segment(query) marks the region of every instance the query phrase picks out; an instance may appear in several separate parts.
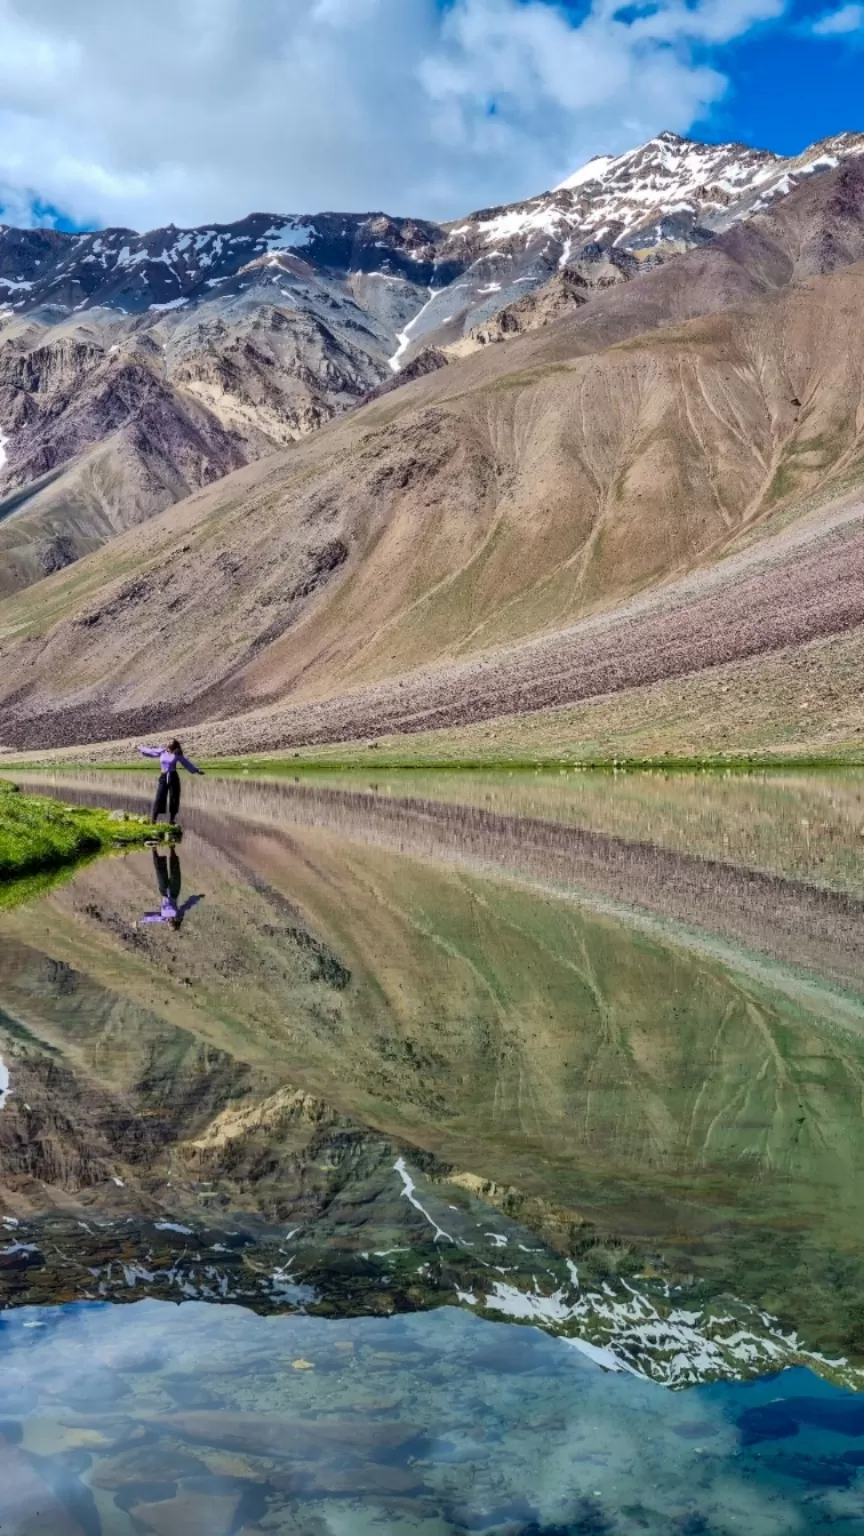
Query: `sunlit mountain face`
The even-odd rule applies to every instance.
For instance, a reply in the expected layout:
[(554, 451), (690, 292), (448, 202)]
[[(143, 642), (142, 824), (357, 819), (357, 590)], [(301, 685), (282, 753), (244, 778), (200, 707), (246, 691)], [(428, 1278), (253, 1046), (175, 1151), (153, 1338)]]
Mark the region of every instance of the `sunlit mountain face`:
[(0, 598), (53, 574), (200, 489), (311, 434), (380, 392), (445, 366), (467, 352), (534, 328), (714, 240), (783, 203), (794, 190), (860, 158), (864, 135), (845, 131), (790, 158), (738, 144), (707, 145), (667, 132), (619, 157), (597, 156), (554, 189), (508, 206), (476, 210), (449, 224), (379, 212), (253, 213), (233, 223), (146, 231), (0, 228)]

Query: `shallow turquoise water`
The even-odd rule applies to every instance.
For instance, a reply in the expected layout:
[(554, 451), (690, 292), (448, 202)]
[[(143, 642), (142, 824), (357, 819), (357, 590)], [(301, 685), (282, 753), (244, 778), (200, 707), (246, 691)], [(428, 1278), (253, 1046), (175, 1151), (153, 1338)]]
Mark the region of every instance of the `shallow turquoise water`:
[[(832, 779), (545, 781), (492, 777), (301, 783), (206, 779), (190, 797), (176, 870), (146, 851), (88, 866), (41, 900), (0, 914), (0, 1533), (24, 1536), (224, 1536), (484, 1532), (507, 1536), (603, 1533), (864, 1532), (864, 871), (864, 786), (854, 774)], [(135, 808), (150, 786), (140, 775), (58, 783), (65, 794)], [(143, 921), (161, 910), (162, 882), (186, 909), (181, 925)]]
[(6, 1313), (0, 1335), (5, 1423), (0, 1520), (27, 1530), (25, 1504), (54, 1499), (57, 1528), (107, 1532), (258, 1529), (291, 1532), (589, 1532), (748, 1531), (754, 1536), (800, 1531), (864, 1531), (864, 1499), (855, 1484), (864, 1455), (864, 1403), (798, 1369), (768, 1380), (700, 1387), (677, 1394), (629, 1375), (603, 1372), (566, 1343), (533, 1330), (482, 1321), (453, 1308), (389, 1319), (257, 1316), (240, 1308), (145, 1302), (129, 1307), (82, 1305)]

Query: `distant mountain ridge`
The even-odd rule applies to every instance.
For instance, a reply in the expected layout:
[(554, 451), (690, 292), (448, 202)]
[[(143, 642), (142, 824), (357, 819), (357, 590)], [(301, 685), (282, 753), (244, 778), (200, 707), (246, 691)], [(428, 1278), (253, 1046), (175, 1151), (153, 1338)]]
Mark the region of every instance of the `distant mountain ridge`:
[[(598, 243), (642, 254), (670, 244), (681, 249), (706, 240), (793, 189), (805, 176), (836, 167), (842, 159), (864, 152), (864, 134), (845, 133), (820, 141), (793, 159), (738, 144), (707, 145), (667, 132), (619, 157), (596, 157), (551, 191), (520, 203), (478, 211), (448, 225), (416, 218), (394, 218), (384, 213), (283, 216), (257, 212), (236, 223), (181, 230), (172, 225), (142, 234), (124, 228), (69, 234), (47, 229), (20, 230), (0, 225), (0, 297), (4, 316), (32, 314), (45, 321), (104, 307), (127, 314), (166, 313), (193, 305), (213, 304), (286, 282), (292, 289), (315, 273), (342, 279), (373, 274), (443, 294), (469, 270), (492, 263), (515, 263), (520, 281), (533, 280), (521, 267), (530, 256), (539, 280), (564, 264), (580, 245)], [(482, 273), (469, 285), (474, 299), (486, 294), (485, 309), (496, 307)], [(434, 306), (424, 332), (439, 318)]]
[(385, 271), (426, 286), (436, 276), (435, 251), (447, 238), (438, 224), (383, 215), (321, 214), (294, 218), (255, 212), (239, 222), (185, 230), (170, 226), (141, 234), (120, 227), (73, 235), (49, 230), (0, 229), (0, 294), (12, 313), (37, 313), (42, 320), (103, 307), (134, 315), (145, 311), (167, 312), (194, 303), (206, 303), (305, 274), (309, 268), (343, 275)]

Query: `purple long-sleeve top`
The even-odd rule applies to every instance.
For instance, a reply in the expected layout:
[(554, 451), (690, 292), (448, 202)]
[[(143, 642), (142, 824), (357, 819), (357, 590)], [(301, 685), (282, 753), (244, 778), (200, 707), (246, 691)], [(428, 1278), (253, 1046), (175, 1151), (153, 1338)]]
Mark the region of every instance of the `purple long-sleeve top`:
[(153, 747), (139, 746), (138, 751), (142, 756), (159, 759), (161, 773), (168, 774), (176, 771), (177, 767), (182, 767), (192, 774), (200, 774), (204, 772), (198, 768), (182, 754), (172, 753), (167, 747)]
[(178, 918), (182, 919), (189, 910), (204, 898), (198, 894), (188, 898), (182, 906), (178, 907), (175, 899), (169, 896), (163, 898), (159, 912), (150, 912), (142, 915), (142, 923), (170, 923)]

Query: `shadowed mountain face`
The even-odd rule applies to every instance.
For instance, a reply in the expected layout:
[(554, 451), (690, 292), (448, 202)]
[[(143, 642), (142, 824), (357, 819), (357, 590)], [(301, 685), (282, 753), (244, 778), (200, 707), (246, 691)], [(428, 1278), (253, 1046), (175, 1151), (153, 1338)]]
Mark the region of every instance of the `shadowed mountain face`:
[[(704, 146), (666, 134), (626, 156), (594, 162), (560, 188), (513, 207), (480, 211), (451, 226), (378, 214), (254, 215), (234, 225), (137, 233), (123, 229), (71, 235), (48, 230), (0, 230), (0, 596), (61, 569), (122, 531), (251, 461), (307, 435), (405, 373), (408, 379), (445, 363), (451, 355), (545, 322), (692, 249), (706, 250), (745, 220), (785, 206), (795, 187), (817, 185), (836, 167), (857, 162), (864, 140), (849, 133), (815, 146), (793, 161), (734, 145)], [(714, 308), (766, 287), (733, 252), (720, 275), (710, 261), (684, 315)], [(794, 274), (829, 270), (855, 258), (829, 222), (822, 231), (819, 262), (793, 261)], [(658, 301), (648, 293), (636, 330), (650, 327)], [(767, 286), (776, 286), (787, 254), (781, 238)], [(596, 346), (615, 339), (615, 318), (608, 333), (599, 330)]]
[[(0, 1112), (0, 1183), (17, 1242), (45, 1242), (34, 1229), (44, 1218), (69, 1250), (74, 1219), (97, 1223), (77, 1262), (121, 1287), (122, 1265), (114, 1225), (135, 1216), (125, 1260), (147, 1270), (146, 1251), (157, 1243), (160, 1294), (170, 1294), (172, 1227), (206, 1228), (208, 1249), (230, 1230), (271, 1245), (258, 1296), (268, 1305), (281, 1256), (271, 1230), (302, 1229), (292, 1281), (319, 1286), (328, 1250), (344, 1253), (343, 1296), (454, 1297), (456, 1289), (494, 1302), (486, 1247), (504, 1244), (507, 1286), (565, 1288), (570, 1323), (584, 1326), (565, 1263), (592, 1277), (680, 1286), (701, 1313), (719, 1295), (762, 1310), (828, 1354), (858, 1356), (862, 1047), (860, 782), (684, 784), (627, 781), (620, 794), (589, 781), (426, 783), (421, 796), (397, 780), (368, 789), (210, 780), (199, 786), (181, 852), (184, 892), (203, 896), (178, 930), (142, 921), (156, 890), (151, 853), (94, 864), (38, 904), (2, 917), (0, 1049), (12, 1090)], [(16, 1249), (10, 1279), (23, 1299), (54, 1279)], [(98, 798), (138, 805), (147, 788), (100, 776)], [(616, 1313), (596, 1338), (620, 1344), (635, 1320)], [(420, 1281), (409, 1254), (432, 1241), (434, 1266)], [(676, 1351), (665, 1343), (650, 1370), (668, 1374)], [(396, 1245), (407, 1257), (372, 1262)], [(86, 797), (80, 777), (63, 792)], [(634, 1335), (625, 1358), (641, 1363)], [(230, 1260), (231, 1295), (242, 1276)]]

